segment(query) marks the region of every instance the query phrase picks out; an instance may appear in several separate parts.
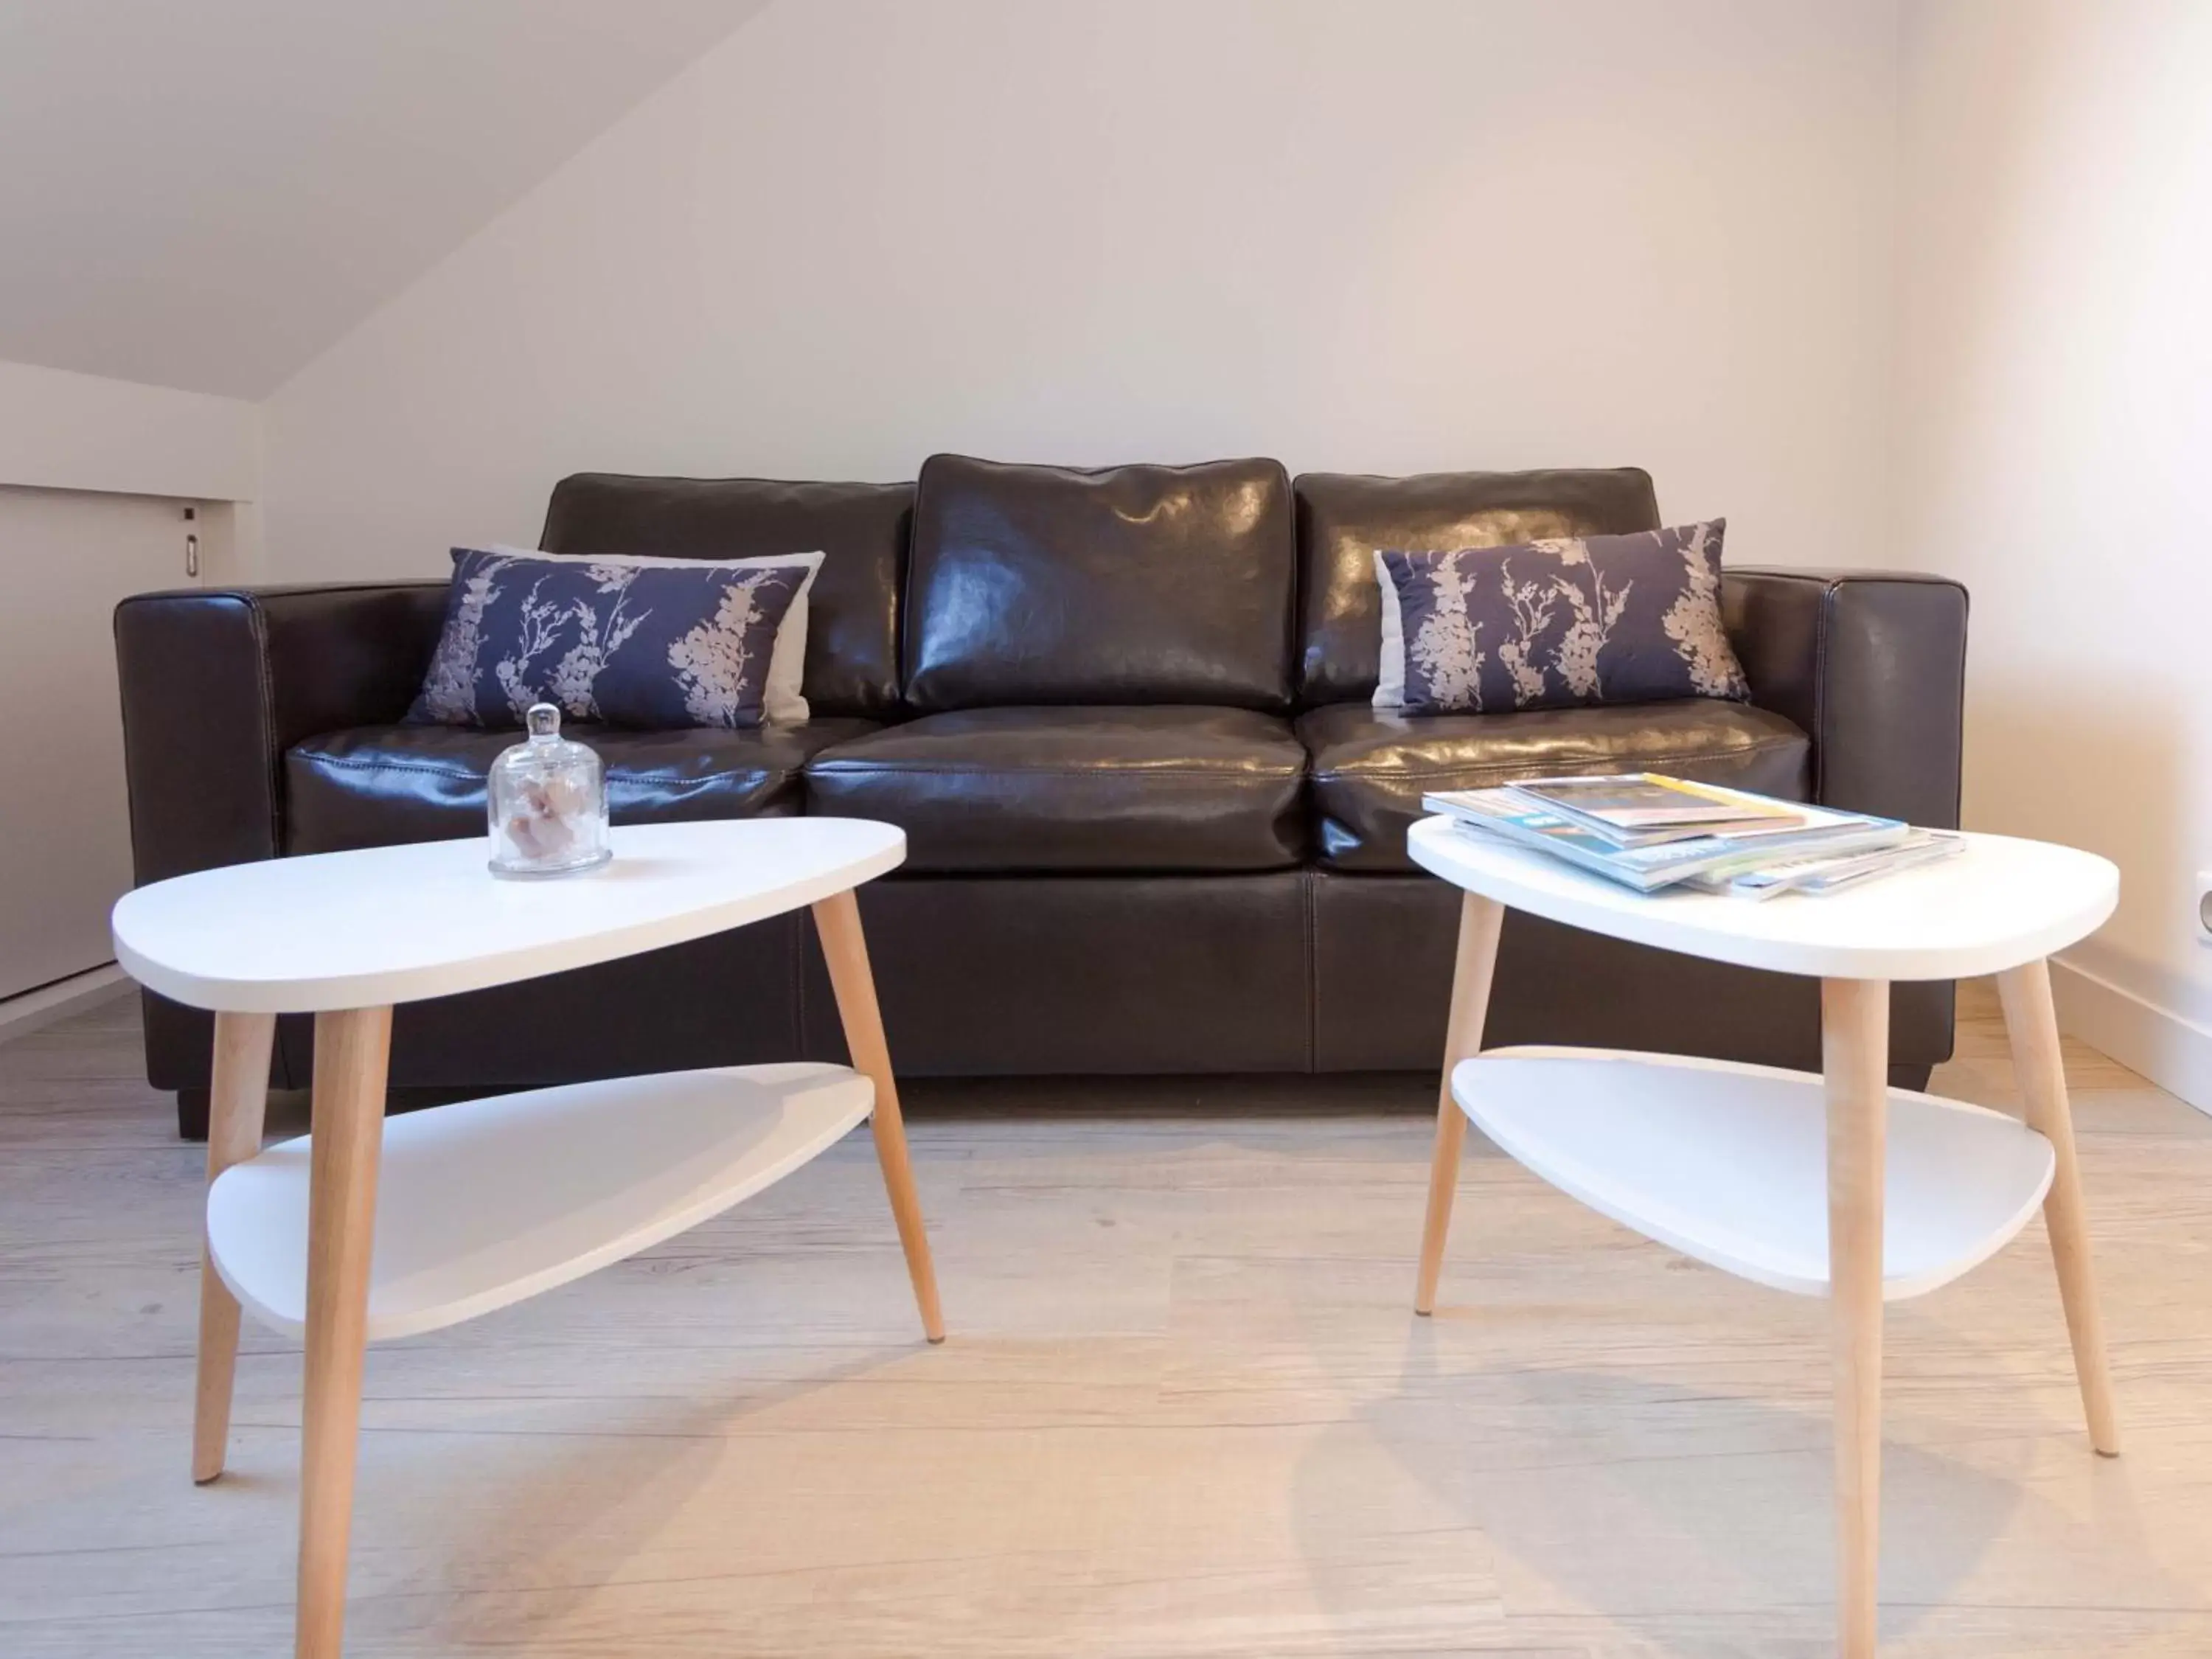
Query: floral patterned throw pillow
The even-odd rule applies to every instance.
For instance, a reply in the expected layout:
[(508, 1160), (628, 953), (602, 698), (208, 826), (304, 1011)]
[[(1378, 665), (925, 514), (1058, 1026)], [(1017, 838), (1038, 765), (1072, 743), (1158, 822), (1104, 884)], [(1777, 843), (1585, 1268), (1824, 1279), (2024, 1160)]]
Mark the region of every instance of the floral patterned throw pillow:
[(1382, 666), (1373, 706), (1412, 715), (1483, 713), (1695, 697), (1746, 700), (1749, 687), (1724, 631), (1719, 602), (1723, 519), (1705, 523), (1631, 534), (1548, 539), (1508, 546), (1440, 551), (1377, 550), (1375, 556), (1382, 602)]
[(495, 728), (518, 726), (532, 702), (553, 702), (571, 719), (644, 729), (758, 726), (781, 624), (823, 562), (820, 553), (719, 563), (685, 559), (580, 559), (457, 548), (442, 630), (423, 685), (407, 716), (410, 721)]

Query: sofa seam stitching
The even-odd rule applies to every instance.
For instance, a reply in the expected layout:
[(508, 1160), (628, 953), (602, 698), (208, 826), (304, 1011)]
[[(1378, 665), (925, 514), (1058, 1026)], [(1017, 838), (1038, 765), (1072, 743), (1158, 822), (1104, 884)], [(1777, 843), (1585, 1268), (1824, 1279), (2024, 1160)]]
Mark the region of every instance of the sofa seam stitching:
[(1314, 914), (1314, 871), (1311, 865), (1301, 865), (1301, 874), (1306, 878), (1300, 885), (1305, 891), (1305, 1073), (1312, 1076), (1321, 1062), (1321, 934)]
[[(1428, 779), (1463, 776), (1468, 774), (1503, 774), (1522, 769), (1517, 763), (1490, 763), (1469, 767), (1380, 769), (1371, 771), (1340, 770), (1316, 771), (1310, 775), (1316, 782), (1335, 782), (1405, 777)], [(1654, 757), (1663, 762), (1699, 762), (1760, 754), (1788, 744), (1789, 738), (1762, 739), (1747, 746)]]
[(1231, 787), (1276, 789), (1299, 785), (1312, 775), (1306, 772), (1256, 775), (1128, 771), (1109, 767), (1087, 770), (1000, 772), (987, 771), (888, 771), (875, 773), (807, 772), (808, 778), (832, 786), (866, 788), (906, 778), (919, 780), (951, 780), (1017, 785), (1034, 780), (1097, 781), (1118, 786), (1150, 781), (1197, 784), (1203, 783)]
[[(484, 782), (489, 775), (438, 763), (428, 763), (403, 759), (364, 759), (315, 755), (300, 757), (302, 765), (327, 769), (361, 772), (395, 771), (412, 773), (468, 782)], [(739, 775), (727, 772), (696, 775), (662, 771), (648, 772), (624, 771), (619, 775), (623, 781), (666, 783), (708, 782)], [(761, 771), (781, 770), (788, 776), (802, 775), (804, 765), (784, 768), (762, 767)]]

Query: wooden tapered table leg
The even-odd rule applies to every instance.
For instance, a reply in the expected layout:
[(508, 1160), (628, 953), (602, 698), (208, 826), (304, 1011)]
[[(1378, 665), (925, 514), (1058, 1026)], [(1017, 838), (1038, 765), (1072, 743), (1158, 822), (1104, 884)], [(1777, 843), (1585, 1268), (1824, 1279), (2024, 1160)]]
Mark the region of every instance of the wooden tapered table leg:
[[(268, 1014), (218, 1013), (216, 1018), (207, 1164), (209, 1185), (227, 1169), (258, 1153), (263, 1133), (275, 1016)], [(215, 1269), (206, 1242), (204, 1219), (192, 1468), (194, 1482), (205, 1485), (220, 1476), (225, 1462), (240, 1326), (240, 1306)]]
[(1999, 975), (1997, 981), (2015, 1074), (2025, 1101), (2027, 1122), (2052, 1143), (2055, 1170), (2044, 1204), (2044, 1214), (2059, 1285), (2091, 1443), (2105, 1456), (2118, 1456), (2120, 1445), (2083, 1206), (2077, 1155), (2047, 963), (2040, 958)]
[(1823, 1062), (1828, 1121), (1829, 1244), (1835, 1451), (1838, 1650), (1844, 1659), (1871, 1659), (1876, 1649), (1881, 1440), (1881, 1403), (1883, 1310), (1883, 1209), (1890, 989), (1885, 981), (1826, 980), (1822, 984)]
[(1455, 1200), (1467, 1121), (1452, 1094), (1452, 1077), (1458, 1064), (1480, 1051), (1504, 908), (1496, 901), (1468, 890), (1462, 896), (1448, 1029), (1414, 1307), (1418, 1315), (1431, 1315)]
[(317, 1015), (311, 1146), (300, 1545), (295, 1644), (297, 1659), (337, 1659), (343, 1640), (348, 1554), (392, 1013), (384, 1007)]
[(825, 957), (854, 1068), (869, 1078), (875, 1087), (872, 1130), (895, 1220), (927, 1341), (942, 1342), (945, 1333), (932, 1257), (912, 1170), (899, 1103), (854, 893), (848, 890), (813, 903), (811, 910)]

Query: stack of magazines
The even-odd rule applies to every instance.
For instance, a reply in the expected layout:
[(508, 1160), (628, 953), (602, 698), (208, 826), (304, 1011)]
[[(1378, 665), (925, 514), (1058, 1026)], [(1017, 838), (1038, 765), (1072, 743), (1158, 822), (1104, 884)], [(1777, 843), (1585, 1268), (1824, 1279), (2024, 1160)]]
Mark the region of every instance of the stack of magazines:
[(1486, 789), (1437, 793), (1424, 798), (1425, 809), (1451, 817), (1463, 833), (1531, 848), (1645, 893), (1677, 886), (1760, 900), (1789, 892), (1823, 896), (1962, 851), (1964, 836), (1869, 815), (1839, 811), (1655, 774), (1548, 779)]

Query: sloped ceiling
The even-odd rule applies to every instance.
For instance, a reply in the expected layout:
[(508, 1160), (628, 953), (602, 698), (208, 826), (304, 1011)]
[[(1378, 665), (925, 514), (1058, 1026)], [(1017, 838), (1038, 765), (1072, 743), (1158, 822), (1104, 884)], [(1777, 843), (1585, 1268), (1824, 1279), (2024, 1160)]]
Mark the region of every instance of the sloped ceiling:
[(258, 398), (269, 392), (659, 86), (767, 4), (754, 0), (0, 0), (0, 358), (192, 390)]

